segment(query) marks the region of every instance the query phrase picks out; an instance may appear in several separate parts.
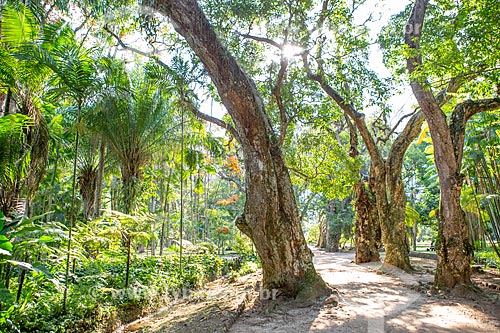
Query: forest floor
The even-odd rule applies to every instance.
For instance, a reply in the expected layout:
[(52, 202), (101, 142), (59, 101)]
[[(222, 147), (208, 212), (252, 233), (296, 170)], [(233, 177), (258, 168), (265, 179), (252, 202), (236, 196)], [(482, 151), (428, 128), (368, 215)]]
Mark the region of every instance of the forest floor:
[(236, 282), (230, 283), (224, 278), (208, 284), (205, 289), (192, 293), (189, 297), (167, 307), (154, 314), (126, 326), (116, 332), (140, 333), (180, 332), (184, 333), (199, 332), (265, 333), (270, 332), (286, 333), (321, 332), (358, 333), (400, 332), (487, 333), (500, 332), (500, 289), (500, 275), (494, 271), (475, 272), (473, 280), (481, 288), (480, 292), (467, 291), (458, 295), (444, 295), (432, 290), (433, 273), (436, 264), (433, 259), (411, 258), (416, 272), (410, 275), (399, 269), (377, 263), (353, 264), (354, 252), (333, 253), (316, 250), (314, 260), (316, 268), (324, 280), (336, 288), (339, 294), (326, 300), (305, 304), (279, 299), (272, 300), (272, 293), (260, 292), (260, 274), (256, 273), (239, 278)]

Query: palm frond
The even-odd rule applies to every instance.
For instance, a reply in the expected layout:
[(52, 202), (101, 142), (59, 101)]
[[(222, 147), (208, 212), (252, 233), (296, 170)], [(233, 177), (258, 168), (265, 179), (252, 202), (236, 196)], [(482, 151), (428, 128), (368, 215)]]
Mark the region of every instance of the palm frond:
[(14, 47), (18, 46), (25, 43), (34, 41), (38, 33), (38, 29), (35, 18), (30, 9), (20, 2), (17, 2), (14, 8), (10, 5), (5, 6), (2, 10), (2, 40), (6, 43)]

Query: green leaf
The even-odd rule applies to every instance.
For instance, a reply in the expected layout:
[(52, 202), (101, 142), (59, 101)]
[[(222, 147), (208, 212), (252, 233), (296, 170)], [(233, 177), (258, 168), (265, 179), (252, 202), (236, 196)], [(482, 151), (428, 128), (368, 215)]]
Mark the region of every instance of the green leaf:
[(203, 181), (201, 177), (198, 177), (196, 181), (196, 186), (195, 184), (194, 192), (199, 195), (203, 193), (204, 189), (204, 185)]
[(29, 263), (13, 260), (7, 260), (7, 262), (15, 266), (19, 266), (31, 271), (32, 271), (45, 274), (46, 276), (51, 277), (51, 275), (49, 271), (43, 266), (37, 265), (33, 265)]
[(31, 11), (26, 7), (24, 5), (18, 4), (18, 10), (11, 7), (4, 7), (2, 14), (3, 18), (2, 23), (2, 39), (12, 45), (17, 46), (23, 43), (31, 41), (35, 38), (37, 31), (34, 17)]
[(9, 289), (7, 289), (3, 283), (0, 283), (0, 298), (2, 301), (3, 302), (11, 302), (13, 298), (11, 293), (10, 293)]
[(11, 252), (13, 248), (13, 246), (12, 244), (6, 236), (2, 235), (0, 235), (0, 249), (2, 249)]
[(50, 236), (44, 235), (39, 238), (38, 238), (37, 242), (45, 242), (49, 243), (54, 241), (54, 238)]
[(216, 174), (216, 170), (215, 167), (209, 164), (208, 164), (204, 166), (205, 171), (209, 174)]

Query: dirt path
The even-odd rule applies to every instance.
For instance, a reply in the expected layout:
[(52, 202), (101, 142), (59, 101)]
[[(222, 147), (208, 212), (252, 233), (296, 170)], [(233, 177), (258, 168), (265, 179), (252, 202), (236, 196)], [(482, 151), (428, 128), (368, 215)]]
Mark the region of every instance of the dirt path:
[[(330, 253), (314, 250), (316, 267), (326, 281), (339, 290), (339, 295), (325, 301), (303, 304), (277, 299), (272, 301), (272, 292), (262, 292), (260, 286), (260, 274), (254, 274), (242, 277), (234, 284), (222, 279), (211, 283), (203, 290), (199, 291), (152, 315), (121, 328), (116, 332), (141, 333), (177, 332), (188, 333), (224, 332), (241, 333), (291, 333), (318, 332), (363, 333), (397, 332), (490, 333), (500, 332), (500, 290), (484, 289), (484, 294), (470, 299), (439, 295), (432, 295), (430, 291), (436, 261), (412, 257), (412, 264), (419, 270), (414, 274), (408, 274), (394, 267), (382, 267), (380, 263), (357, 265), (353, 263), (354, 253)], [(494, 280), (494, 276), (483, 274), (474, 278), (478, 285)]]
[(287, 303), (276, 302), (272, 305), (256, 301), (253, 308), (249, 308), (229, 331), (233, 333), (268, 332), (298, 333), (307, 332), (366, 332), (370, 333), (389, 332), (467, 332), (483, 332), (487, 333), (500, 332), (500, 306), (497, 300), (496, 306), (486, 295), (480, 301), (452, 298), (441, 296), (431, 296), (428, 291), (432, 282), (432, 271), (434, 264), (430, 260), (416, 259), (412, 262), (420, 270), (419, 274), (408, 274), (396, 268), (385, 268), (380, 271), (381, 263), (375, 263), (356, 265), (352, 263), (354, 253), (326, 253), (322, 251), (315, 251), (315, 266), (326, 281), (337, 288), (340, 296), (340, 305), (318, 303), (308, 307), (300, 308)]

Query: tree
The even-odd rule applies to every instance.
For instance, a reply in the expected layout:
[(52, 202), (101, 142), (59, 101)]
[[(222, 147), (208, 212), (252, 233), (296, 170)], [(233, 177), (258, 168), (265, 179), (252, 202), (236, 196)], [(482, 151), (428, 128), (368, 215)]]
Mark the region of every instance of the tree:
[(15, 207), (13, 206), (17, 199), (16, 195), (21, 185), (21, 180), (26, 173), (27, 166), (29, 163), (29, 154), (23, 148), (26, 141), (26, 130), (32, 123), (31, 119), (25, 115), (17, 114), (10, 114), (0, 118), (0, 147), (2, 147), (2, 153), (0, 157), (0, 213), (4, 216), (10, 216)]
[[(402, 118), (392, 130), (386, 126), (387, 107), (383, 104), (388, 88), (372, 71), (366, 69), (367, 51), (368, 44), (366, 27), (354, 25), (354, 12), (345, 3), (324, 1), (321, 14), (317, 23), (317, 29), (321, 31), (324, 26), (331, 26), (331, 40), (324, 38), (317, 38), (314, 52), (308, 51), (303, 54), (304, 66), (309, 79), (318, 83), (323, 90), (346, 115), (346, 120), (350, 125), (352, 135), (360, 135), (370, 157), (370, 180), (367, 187), (363, 184), (359, 184), (356, 191), (358, 195), (358, 219), (366, 219), (357, 223), (360, 227), (365, 225), (366, 234), (362, 235), (358, 232), (359, 238), (368, 240), (357, 245), (369, 247), (357, 253), (366, 257), (356, 259), (357, 263), (378, 259), (374, 249), (370, 247), (377, 242), (370, 238), (377, 233), (369, 227), (375, 221), (366, 204), (372, 203), (369, 193), (362, 192), (369, 189), (375, 199), (377, 213), (382, 233), (382, 241), (386, 249), (385, 263), (407, 270), (411, 270), (408, 245), (406, 239), (405, 213), (406, 199), (401, 174), (403, 158), (408, 147), (418, 135), (424, 119), (423, 115), (416, 111)], [(382, 133), (370, 131), (364, 114), (360, 110), (369, 106), (375, 106), (380, 110), (379, 121), (373, 127), (383, 126)], [(398, 127), (406, 118), (410, 118), (401, 131), (394, 137)], [(368, 90), (374, 101), (370, 101), (370, 105), (363, 100), (367, 94), (364, 90)], [(333, 11), (345, 13), (341, 20), (329, 14)], [(326, 56), (330, 54), (353, 54), (354, 57)], [(357, 150), (355, 144), (351, 149)], [(315, 63), (310, 62), (314, 59)]]
[[(440, 184), (439, 234), (438, 247), (439, 258), (435, 278), (435, 286), (453, 288), (457, 286), (471, 284), (470, 264), (473, 250), (470, 240), (464, 212), (460, 205), (460, 196), (464, 176), (461, 172), (466, 122), (477, 113), (500, 109), (500, 98), (494, 97), (497, 84), (498, 65), (497, 48), (500, 44), (495, 21), (500, 9), (497, 1), (455, 3), (451, 1), (442, 1), (428, 11), (430, 5), (428, 0), (416, 0), (408, 19), (405, 32), (406, 64), (410, 77), (412, 90), (427, 120), (434, 147), (434, 156)], [(437, 79), (449, 86), (458, 85), (461, 89), (459, 93), (469, 90), (466, 95), (455, 97), (443, 108), (434, 92), (431, 79)], [(424, 19), (429, 11), (432, 15), (427, 23), (434, 33), (424, 34)], [(444, 9), (444, 15), (440, 15), (438, 11)], [(477, 89), (480, 84), (484, 90)], [(430, 35), (425, 40), (423, 35)], [(432, 36), (437, 35), (438, 39)]]
[(27, 213), (29, 214), (30, 207), (29, 202), (35, 193), (44, 174), (47, 162), (49, 135), (46, 121), (42, 111), (42, 103), (40, 97), (46, 87), (48, 71), (37, 63), (25, 58), (31, 52), (29, 45), (35, 42), (45, 33), (36, 22), (36, 18), (30, 10), (20, 2), (12, 6), (8, 5), (2, 8), (1, 25), (2, 36), (0, 47), (0, 76), (1, 94), (6, 89), (5, 105), (2, 111), (6, 114), (13, 113), (19, 113), (29, 116), (33, 121), (33, 125), (26, 129), (27, 144), (23, 149), (22, 155), (29, 152), (30, 157), (29, 161), (30, 165), (23, 181), (19, 180), (19, 185), (9, 194), (12, 200), (11, 205), (15, 204), (24, 186), (26, 193), (28, 206)]
[[(102, 135), (120, 164), (122, 185), (121, 210), (126, 214), (132, 214), (135, 210), (139, 187), (141, 179), (142, 169), (150, 160), (159, 138), (164, 118), (168, 110), (166, 100), (154, 86), (137, 78), (134, 82), (130, 83), (131, 87), (122, 87), (128, 91), (107, 96), (97, 108), (93, 123), (94, 128)], [(127, 75), (123, 72), (115, 75)], [(140, 77), (142, 73), (136, 73)]]
[(236, 221), (238, 228), (252, 239), (262, 262), (264, 288), (280, 290), (283, 295), (302, 298), (315, 297), (329, 293), (329, 289), (315, 270), (312, 261), (312, 253), (307, 246), (299, 221), (299, 216), (290, 179), (278, 141), (273, 130), (268, 116), (265, 112), (262, 99), (253, 81), (243, 70), (236, 60), (221, 43), (207, 19), (195, 0), (160, 0), (146, 3), (171, 19), (177, 32), (182, 35), (204, 65), (215, 86), (235, 125), (238, 140), (241, 145), (244, 157), (247, 184), (245, 211)]

